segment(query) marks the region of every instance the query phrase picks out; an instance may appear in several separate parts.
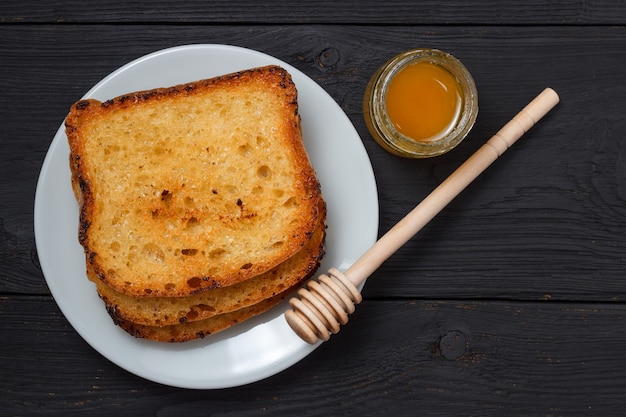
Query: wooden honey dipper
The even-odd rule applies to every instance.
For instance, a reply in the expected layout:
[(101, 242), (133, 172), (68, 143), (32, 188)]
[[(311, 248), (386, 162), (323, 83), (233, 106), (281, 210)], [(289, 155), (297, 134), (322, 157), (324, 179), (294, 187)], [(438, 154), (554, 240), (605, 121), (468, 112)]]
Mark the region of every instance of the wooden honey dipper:
[(320, 340), (326, 341), (348, 321), (348, 315), (354, 311), (355, 305), (361, 302), (362, 298), (358, 287), (387, 259), (401, 247), (444, 208), (452, 200), (559, 102), (559, 97), (554, 90), (547, 88), (542, 92), (460, 166), (419, 204), (377, 241), (374, 245), (343, 273), (332, 267), (326, 275), (322, 274), (315, 280), (310, 280), (289, 302), (291, 308), (285, 312), (285, 318), (292, 329), (305, 341), (312, 344)]

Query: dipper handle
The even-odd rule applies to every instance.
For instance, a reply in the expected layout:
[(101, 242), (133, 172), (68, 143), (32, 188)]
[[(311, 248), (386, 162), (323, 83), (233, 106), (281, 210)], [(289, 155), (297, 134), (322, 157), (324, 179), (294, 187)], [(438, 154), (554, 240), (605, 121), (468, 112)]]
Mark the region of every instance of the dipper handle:
[(332, 333), (338, 333), (340, 325), (347, 324), (348, 317), (362, 299), (358, 288), (377, 268), (420, 230), (489, 166), (555, 106), (559, 101), (559, 97), (553, 89), (546, 88), (460, 166), (419, 204), (385, 234), (351, 266), (343, 273), (333, 267), (327, 275), (321, 275), (315, 280), (310, 280), (289, 302), (291, 308), (285, 312), (286, 320), (294, 331), (305, 341), (312, 344), (320, 340), (327, 341)]

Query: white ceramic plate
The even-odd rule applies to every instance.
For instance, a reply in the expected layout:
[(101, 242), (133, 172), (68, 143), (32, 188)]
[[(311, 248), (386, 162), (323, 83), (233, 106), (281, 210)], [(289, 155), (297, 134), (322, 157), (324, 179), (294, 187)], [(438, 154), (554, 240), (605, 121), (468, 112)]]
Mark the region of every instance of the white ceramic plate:
[[(86, 278), (83, 251), (77, 240), (78, 208), (71, 189), (68, 161), (69, 149), (62, 123), (53, 140), (43, 164), (37, 187), (34, 215), (36, 243), (42, 269), (53, 296), (65, 316), (78, 333), (95, 349), (117, 365), (143, 378), (175, 387), (205, 389), (225, 388), (254, 382), (282, 371), (305, 357), (315, 349), (298, 338), (284, 321), (285, 303), (264, 314), (225, 331), (199, 340), (178, 344), (152, 342), (131, 337), (112, 323), (92, 284)], [(328, 207), (327, 252), (319, 272), (326, 272), (330, 267), (347, 268), (376, 241), (378, 225), (378, 204), (375, 180), (368, 156), (354, 127), (335, 101), (317, 84), (295, 68), (270, 56), (251, 50), (226, 45), (190, 45), (167, 49), (150, 54), (127, 64), (103, 79), (84, 96), (104, 100), (133, 91), (173, 85), (269, 64), (279, 64), (291, 73), (299, 93), (299, 102), (305, 145), (319, 178)]]

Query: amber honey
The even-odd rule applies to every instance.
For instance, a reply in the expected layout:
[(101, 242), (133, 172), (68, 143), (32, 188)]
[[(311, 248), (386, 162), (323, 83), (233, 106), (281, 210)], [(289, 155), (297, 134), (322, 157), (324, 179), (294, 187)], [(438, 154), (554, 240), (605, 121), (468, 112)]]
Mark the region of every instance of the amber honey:
[(451, 73), (441, 66), (426, 62), (419, 62), (402, 68), (390, 81), (386, 97), (386, 108), (389, 118), (399, 132), (417, 141), (430, 141), (439, 139), (451, 131), (459, 117), (463, 98), (463, 93), (458, 81)]
[(471, 129), (476, 119), (478, 111), (478, 97), (475, 84), (469, 72), (458, 59), (447, 53), (433, 49), (416, 49), (397, 55), (380, 68), (371, 79), (365, 91), (363, 107), (366, 124), (375, 141), (390, 152), (403, 157), (420, 158), (436, 156), (449, 151), (461, 142)]

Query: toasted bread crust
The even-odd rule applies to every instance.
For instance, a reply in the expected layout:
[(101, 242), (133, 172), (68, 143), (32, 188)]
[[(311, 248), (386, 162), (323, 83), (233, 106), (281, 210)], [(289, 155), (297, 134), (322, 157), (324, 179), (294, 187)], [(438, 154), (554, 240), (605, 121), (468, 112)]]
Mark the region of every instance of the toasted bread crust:
[(318, 226), (312, 237), (300, 251), (268, 272), (230, 286), (205, 291), (201, 293), (185, 297), (135, 297), (120, 293), (109, 287), (92, 274), (88, 273), (89, 278), (96, 283), (98, 292), (107, 309), (117, 322), (121, 320), (149, 326), (161, 326), (201, 320), (251, 306), (290, 289), (312, 275), (318, 268), (324, 253), (325, 221), (325, 209), (322, 205)]
[(307, 242), (317, 224), (320, 186), (302, 143), (295, 85), (286, 71), (280, 67), (268, 66), (177, 86), (127, 94), (104, 102), (81, 100), (73, 105), (66, 121), (73, 189), (80, 206), (79, 237), (90, 271), (108, 286), (121, 293), (140, 297), (179, 297), (193, 295), (208, 289), (229, 286), (266, 272), (292, 256)]
[(206, 337), (224, 330), (265, 312), (278, 304), (289, 296), (290, 290), (272, 297), (264, 300), (256, 304), (231, 312), (214, 316), (210, 318), (193, 322), (162, 326), (151, 326), (134, 323), (120, 318), (113, 312), (113, 308), (108, 308), (109, 313), (117, 325), (129, 334), (137, 338), (147, 339), (160, 342), (179, 343)]

